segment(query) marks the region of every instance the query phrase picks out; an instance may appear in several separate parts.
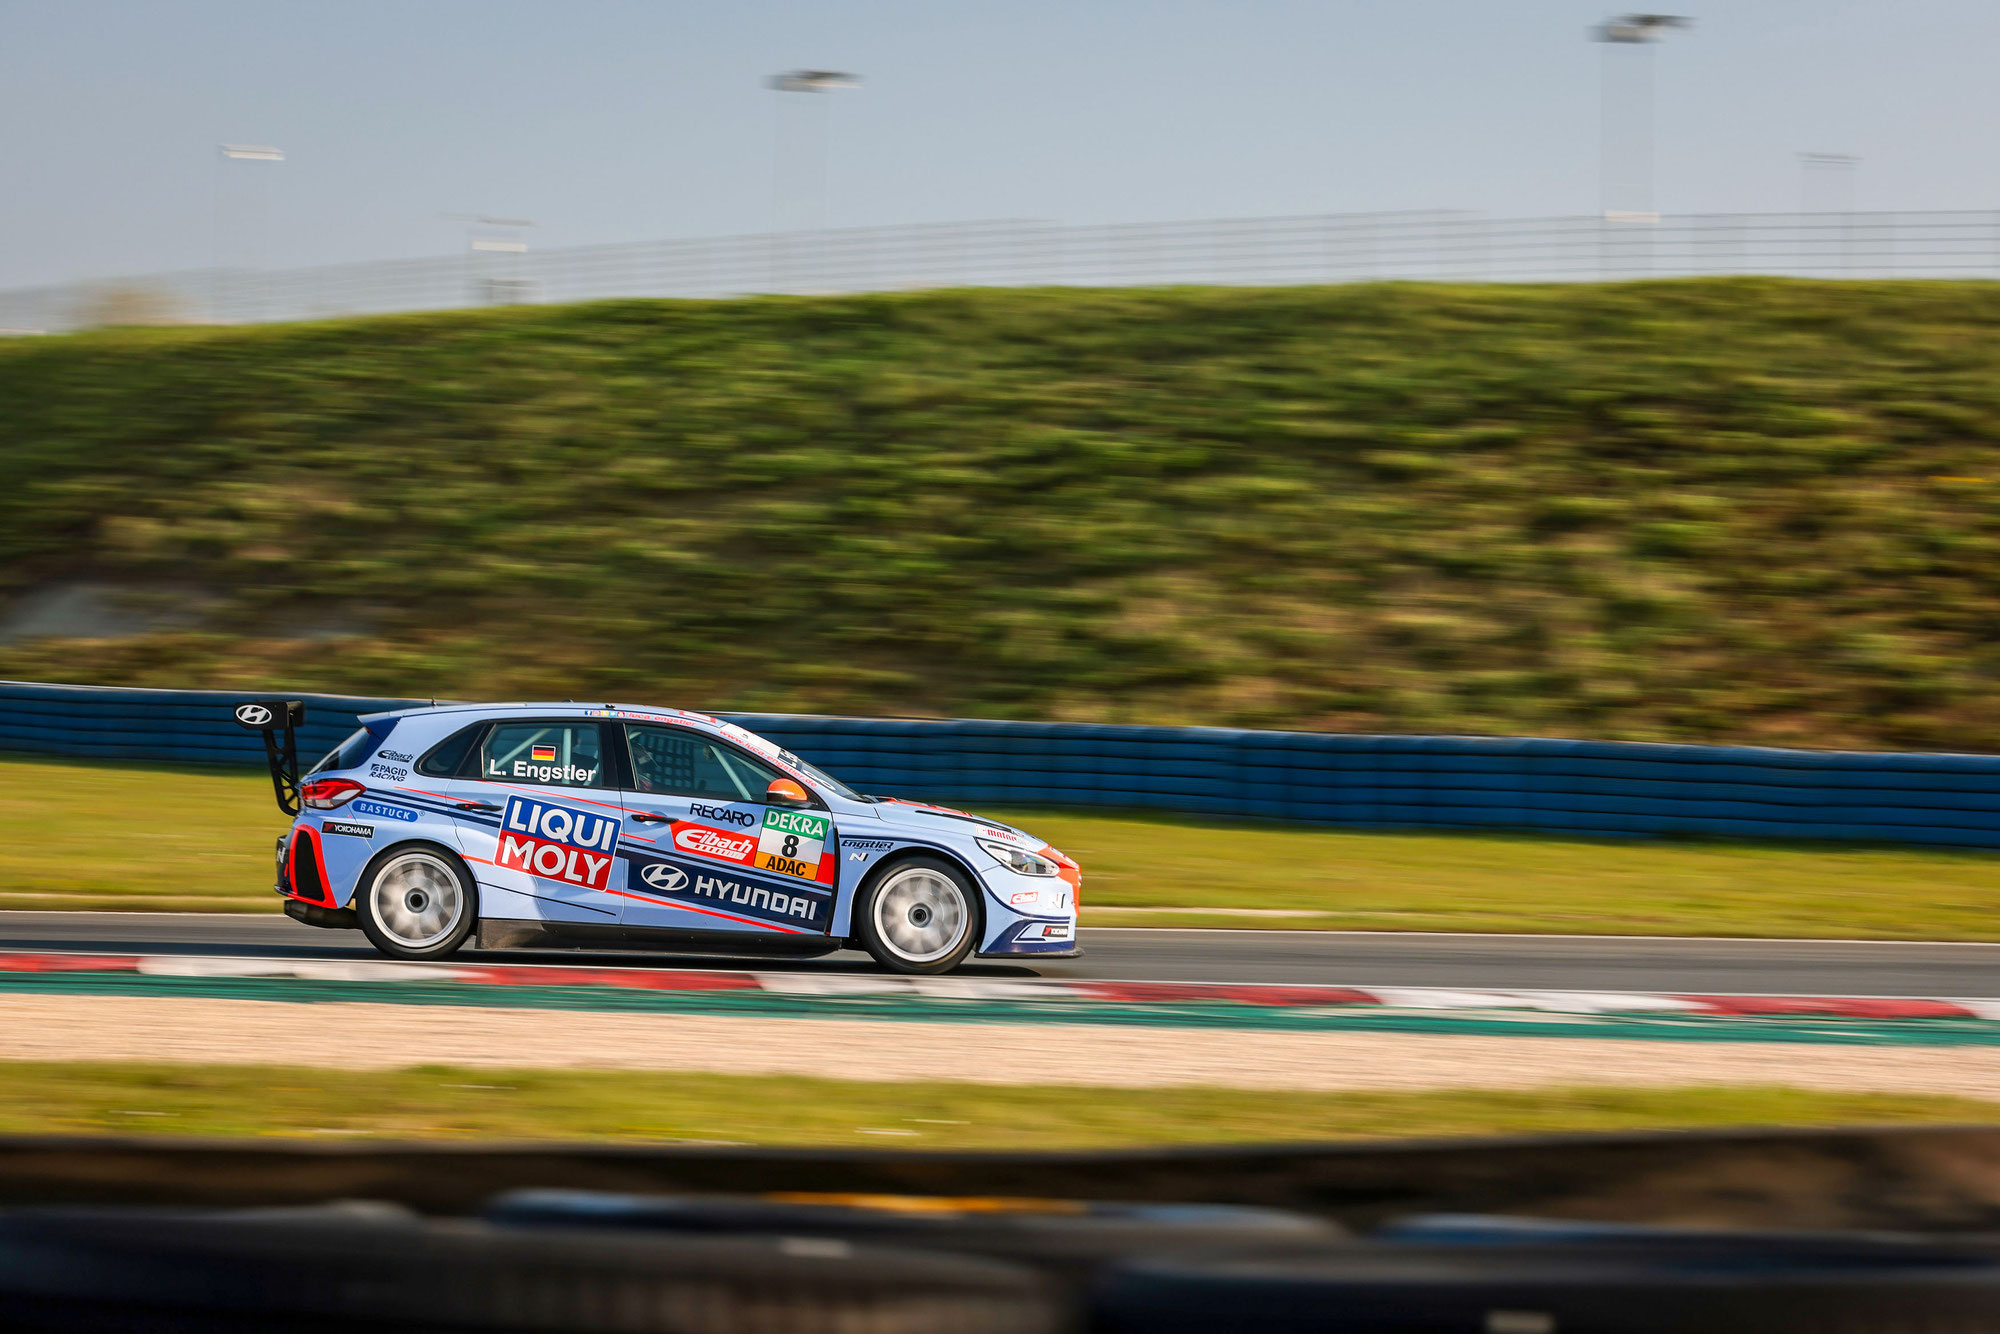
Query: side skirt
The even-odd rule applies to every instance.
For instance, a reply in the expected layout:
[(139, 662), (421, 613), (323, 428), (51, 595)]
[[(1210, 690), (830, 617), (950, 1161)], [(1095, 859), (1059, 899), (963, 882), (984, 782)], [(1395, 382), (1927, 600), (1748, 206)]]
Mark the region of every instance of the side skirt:
[(699, 931), (530, 920), (482, 918), (477, 927), (476, 944), (479, 949), (542, 948), (647, 950), (688, 954), (813, 958), (843, 949), (843, 942), (820, 936), (802, 940), (758, 932)]

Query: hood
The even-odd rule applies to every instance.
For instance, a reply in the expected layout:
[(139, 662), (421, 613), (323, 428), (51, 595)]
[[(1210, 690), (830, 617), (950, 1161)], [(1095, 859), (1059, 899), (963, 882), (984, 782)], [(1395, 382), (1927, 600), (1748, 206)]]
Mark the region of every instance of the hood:
[(958, 810), (899, 798), (883, 798), (873, 809), (884, 822), (915, 830), (980, 835), (1018, 841), (1032, 850), (1041, 846), (1043, 842), (1017, 827)]

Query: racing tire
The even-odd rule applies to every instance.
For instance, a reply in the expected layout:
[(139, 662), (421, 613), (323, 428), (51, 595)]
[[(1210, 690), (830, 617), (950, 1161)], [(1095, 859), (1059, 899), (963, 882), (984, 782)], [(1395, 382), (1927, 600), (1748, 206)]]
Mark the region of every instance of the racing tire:
[(863, 948), (884, 968), (897, 973), (917, 975), (943, 974), (957, 967), (978, 946), (983, 924), (979, 893), (964, 870), (939, 857), (917, 856), (893, 862), (876, 874), (863, 894), (856, 913), (856, 934)]
[(472, 876), (457, 856), (434, 844), (406, 843), (382, 851), (364, 870), (357, 887), (354, 906), (361, 930), (378, 951), (392, 958), (411, 960), (435, 959), (451, 955), (469, 940), (478, 922), (477, 888)]

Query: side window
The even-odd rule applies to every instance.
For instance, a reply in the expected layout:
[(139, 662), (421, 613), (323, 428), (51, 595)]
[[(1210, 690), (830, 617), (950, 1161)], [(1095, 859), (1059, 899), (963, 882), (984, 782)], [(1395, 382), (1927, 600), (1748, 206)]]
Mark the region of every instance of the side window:
[(472, 745), (486, 725), (482, 722), (461, 730), (428, 752), (416, 766), (419, 773), (433, 777), (448, 778), (458, 774), (466, 767), (465, 762)]
[(376, 739), (366, 727), (355, 731), (334, 750), (330, 752), (308, 771), (308, 775), (328, 771), (337, 771), (355, 768), (375, 749)]
[(635, 790), (645, 792), (706, 797), (718, 800), (761, 803), (769, 783), (782, 775), (749, 759), (741, 753), (695, 733), (675, 729), (627, 725)]
[(488, 732), (480, 752), (479, 776), (486, 780), (563, 787), (601, 787), (606, 783), (600, 726), (595, 722), (570, 723), (498, 723)]

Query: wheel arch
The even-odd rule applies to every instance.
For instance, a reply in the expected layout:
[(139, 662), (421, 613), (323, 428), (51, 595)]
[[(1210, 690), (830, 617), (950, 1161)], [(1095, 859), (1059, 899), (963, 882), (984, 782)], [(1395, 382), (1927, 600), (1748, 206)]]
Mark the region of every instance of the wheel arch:
[(952, 849), (932, 844), (913, 844), (894, 849), (882, 857), (857, 884), (849, 908), (849, 921), (845, 941), (850, 948), (860, 948), (859, 916), (861, 908), (878, 883), (900, 865), (920, 858), (932, 858), (950, 863), (966, 876), (973, 889), (973, 906), (977, 916), (974, 951), (984, 944), (984, 934), (988, 915), (986, 900), (990, 893), (983, 879), (973, 868), (965, 857)]
[(441, 854), (451, 861), (463, 874), (471, 890), (475, 921), (478, 917), (479, 901), (478, 895), (479, 881), (459, 850), (431, 838), (418, 836), (401, 839), (384, 847), (373, 853), (357, 874), (344, 906), (350, 909), (355, 908), (361, 889), (372, 883), (375, 874), (383, 862), (396, 854), (415, 849), (420, 849)]

